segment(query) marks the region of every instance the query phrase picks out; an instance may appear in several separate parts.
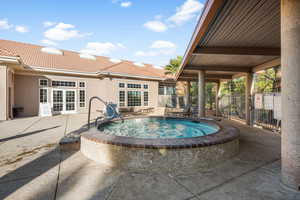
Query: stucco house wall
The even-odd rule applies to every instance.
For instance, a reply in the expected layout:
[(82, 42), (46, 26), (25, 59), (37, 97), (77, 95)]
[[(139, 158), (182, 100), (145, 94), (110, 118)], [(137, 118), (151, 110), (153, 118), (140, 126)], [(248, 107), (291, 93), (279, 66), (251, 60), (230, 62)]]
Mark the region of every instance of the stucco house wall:
[(7, 66), (3, 65), (0, 65), (0, 120), (6, 120), (7, 118), (7, 105), (8, 107), (7, 98)]
[[(148, 106), (142, 106), (137, 107), (137, 109), (148, 107), (156, 107), (158, 103), (158, 81), (136, 80), (130, 79), (112, 78), (106, 77), (102, 78), (96, 77), (67, 76), (47, 74), (41, 74), (19, 73), (14, 76), (14, 95), (15, 97), (14, 106), (20, 107), (24, 107), (24, 112), (20, 113), (20, 117), (31, 116), (35, 116), (39, 115), (39, 79), (46, 79), (50, 82), (55, 80), (60, 81), (76, 81), (76, 88), (68, 88), (70, 89), (76, 89), (77, 97), (76, 96), (77, 113), (88, 113), (88, 103), (89, 99), (93, 96), (98, 96), (104, 100), (118, 104), (119, 102), (119, 90), (123, 90), (127, 91), (128, 89), (119, 88), (119, 83), (125, 83), (126, 86), (127, 83), (144, 84), (148, 85), (149, 98), (149, 102)], [(79, 90), (84, 89), (86, 92), (85, 108), (79, 108)], [(104, 106), (103, 104), (97, 101), (93, 102), (92, 112), (103, 110)], [(52, 87), (48, 86), (48, 102), (52, 104)], [(79, 88), (79, 82), (85, 82), (85, 88)], [(60, 88), (66, 88), (68, 87), (57, 87)], [(143, 105), (143, 97), (142, 99), (142, 105)], [(143, 89), (140, 91), (144, 91)]]

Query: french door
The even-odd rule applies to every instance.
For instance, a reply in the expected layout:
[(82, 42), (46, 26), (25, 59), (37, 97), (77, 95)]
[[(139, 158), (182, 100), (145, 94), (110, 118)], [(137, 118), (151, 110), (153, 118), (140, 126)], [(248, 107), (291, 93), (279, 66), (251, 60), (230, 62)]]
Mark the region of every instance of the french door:
[(64, 89), (53, 89), (52, 92), (52, 101), (53, 113), (56, 114), (62, 114), (75, 113), (76, 111), (76, 90)]

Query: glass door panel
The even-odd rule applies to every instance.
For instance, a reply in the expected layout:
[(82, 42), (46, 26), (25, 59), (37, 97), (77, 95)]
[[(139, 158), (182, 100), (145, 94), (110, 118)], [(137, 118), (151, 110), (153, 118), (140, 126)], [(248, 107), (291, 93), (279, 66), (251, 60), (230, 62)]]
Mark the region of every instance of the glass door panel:
[(65, 91), (66, 93), (65, 92), (66, 97), (66, 111), (75, 111), (75, 91), (71, 90), (67, 90)]
[(63, 111), (63, 91), (61, 90), (53, 90), (53, 111), (55, 112), (59, 112)]

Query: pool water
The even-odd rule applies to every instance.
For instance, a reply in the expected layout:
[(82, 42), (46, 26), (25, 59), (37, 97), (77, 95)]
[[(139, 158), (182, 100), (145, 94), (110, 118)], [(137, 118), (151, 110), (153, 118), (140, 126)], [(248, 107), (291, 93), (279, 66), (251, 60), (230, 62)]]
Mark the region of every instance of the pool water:
[(113, 122), (99, 127), (100, 131), (101, 131), (105, 134), (111, 135), (132, 137), (141, 138), (186, 138), (202, 136), (212, 134), (218, 131), (218, 128), (205, 123), (193, 121), (177, 119), (161, 118), (140, 118), (136, 119), (129, 119), (122, 121)]

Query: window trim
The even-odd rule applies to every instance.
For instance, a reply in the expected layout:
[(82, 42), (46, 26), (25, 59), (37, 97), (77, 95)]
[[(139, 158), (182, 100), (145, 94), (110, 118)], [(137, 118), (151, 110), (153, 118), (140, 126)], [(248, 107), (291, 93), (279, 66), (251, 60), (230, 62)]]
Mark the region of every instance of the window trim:
[[(41, 87), (49, 87), (49, 80), (47, 79), (39, 79), (38, 86)], [(42, 85), (41, 86), (41, 81), (47, 81), (47, 85), (46, 86)]]
[[(86, 108), (86, 95), (87, 97), (86, 93), (86, 89), (79, 89), (78, 92), (79, 93), (78, 98), (79, 108)], [(84, 102), (81, 101), (80, 98), (80, 91), (84, 91)], [(82, 106), (79, 104), (84, 103), (84, 106)]]
[[(86, 88), (86, 81), (78, 81), (78, 88), (82, 89), (82, 88)], [(84, 87), (81, 87), (80, 84), (80, 83), (84, 83)]]
[[(76, 89), (78, 84), (77, 85), (77, 81), (67, 80), (51, 80), (51, 87), (56, 88), (65, 88)], [(74, 82), (75, 84), (75, 86), (53, 86), (53, 82)]]
[[(118, 97), (119, 108), (120, 107), (126, 107), (126, 91), (124, 90), (119, 90)], [(121, 91), (122, 92), (124, 92), (124, 101), (120, 101), (121, 94), (120, 96)], [(121, 106), (121, 102), (125, 104)]]
[[(143, 94), (143, 106), (149, 106), (149, 92), (148, 91), (144, 91)], [(146, 102), (145, 99), (145, 93), (147, 93), (147, 100)], [(147, 102), (147, 105), (146, 103)]]
[[(128, 90), (127, 93), (127, 107), (141, 107), (142, 105), (142, 91), (132, 90)], [(140, 94), (140, 100), (139, 105), (129, 105), (130, 101), (129, 102), (129, 97), (128, 93), (130, 92), (136, 92)]]
[[(130, 89), (142, 89), (142, 84), (140, 83), (127, 83), (127, 88)], [(133, 87), (129, 87), (129, 85), (132, 85)], [(135, 86), (140, 86), (138, 87), (134, 87)]]
[[(44, 104), (49, 103), (49, 88), (41, 87), (39, 89), (39, 104)], [(46, 90), (47, 98), (46, 102), (41, 102), (41, 90)]]
[[(123, 82), (119, 82), (118, 85), (119, 88), (125, 88), (126, 86), (127, 85)], [(123, 87), (120, 86), (120, 84), (123, 84)]]

